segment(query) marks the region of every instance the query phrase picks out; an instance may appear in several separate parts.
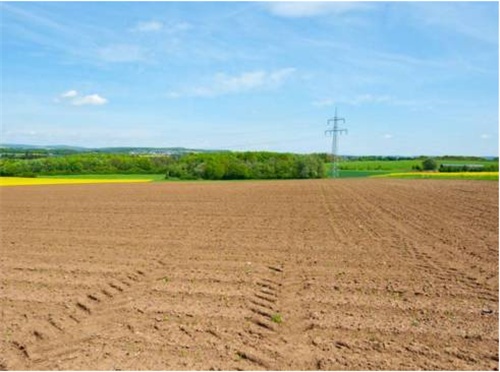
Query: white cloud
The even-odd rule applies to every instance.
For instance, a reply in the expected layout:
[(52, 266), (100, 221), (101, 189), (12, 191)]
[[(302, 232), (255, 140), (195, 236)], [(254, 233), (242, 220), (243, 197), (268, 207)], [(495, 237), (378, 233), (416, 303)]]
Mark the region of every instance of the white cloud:
[(364, 10), (370, 7), (369, 4), (358, 2), (314, 2), (267, 2), (262, 4), (272, 13), (277, 16), (289, 18), (297, 18), (322, 16), (332, 14), (341, 14), (353, 11)]
[(231, 94), (244, 92), (261, 89), (270, 89), (278, 87), (291, 77), (296, 70), (295, 68), (285, 68), (269, 72), (261, 70), (257, 71), (245, 72), (238, 75), (232, 76), (223, 73), (219, 73), (214, 76), (208, 84), (188, 89), (183, 92), (171, 92), (167, 95), (171, 98), (176, 98), (184, 96), (212, 97), (227, 94)]
[(492, 137), (488, 134), (481, 134), (480, 138), (483, 139), (489, 139)]
[(382, 137), (385, 139), (389, 139), (393, 138), (393, 135), (388, 133), (384, 134)]
[(164, 25), (162, 22), (151, 20), (153, 21), (144, 21), (138, 22), (132, 30), (132, 31), (141, 32), (152, 32), (159, 31), (163, 29)]
[(91, 94), (93, 95), (88, 95), (76, 98), (71, 101), (71, 104), (76, 106), (87, 105), (103, 105), (107, 103), (109, 101), (105, 98), (104, 98), (97, 94)]
[(75, 97), (79, 94), (78, 93), (76, 90), (70, 90), (66, 92), (60, 95), (62, 96), (59, 97), (64, 98), (68, 98)]
[(74, 106), (93, 105), (102, 105), (107, 104), (108, 100), (98, 94), (92, 94), (88, 95), (80, 96), (76, 90), (70, 90), (58, 96), (60, 97), (53, 100), (58, 103), (62, 102), (67, 103)]

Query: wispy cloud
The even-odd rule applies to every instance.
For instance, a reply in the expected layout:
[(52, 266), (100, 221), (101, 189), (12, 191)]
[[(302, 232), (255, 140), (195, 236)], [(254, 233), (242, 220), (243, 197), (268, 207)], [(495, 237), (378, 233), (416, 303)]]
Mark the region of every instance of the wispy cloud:
[(90, 95), (83, 96), (81, 97), (77, 97), (73, 100), (72, 100), (71, 104), (76, 106), (89, 105), (103, 105), (107, 103), (109, 101), (105, 98), (104, 98), (97, 94), (92, 94)]
[(318, 107), (329, 107), (339, 103), (352, 105), (357, 106), (364, 104), (400, 104), (404, 102), (388, 95), (361, 94), (355, 96), (351, 98), (340, 98), (335, 100), (331, 98), (326, 98), (317, 100), (312, 102), (312, 105)]
[(98, 51), (98, 55), (100, 59), (106, 62), (130, 62), (145, 61), (148, 59), (146, 50), (141, 47), (142, 46), (131, 44), (113, 44), (105, 47), (100, 48)]
[(18, 136), (23, 137), (37, 137), (40, 133), (36, 131), (32, 130), (20, 130), (12, 131), (8, 130), (6, 131), (2, 131), (2, 135), (6, 137), (14, 137)]
[(182, 32), (190, 30), (194, 27), (191, 23), (185, 22), (177, 22), (175, 23), (169, 24), (165, 27), (168, 32), (171, 33), (175, 33)]
[(404, 99), (396, 96), (385, 94), (372, 94), (367, 93), (350, 96), (341, 96), (335, 99), (328, 97), (316, 100), (311, 102), (311, 105), (320, 108), (330, 107), (336, 105), (362, 106), (369, 105), (381, 105), (405, 108), (412, 111), (431, 110), (435, 108), (435, 106), (441, 106), (449, 104), (451, 102), (444, 100), (434, 100), (412, 99)]
[(498, 18), (491, 14), (491, 6), (485, 2), (473, 5), (469, 2), (439, 2), (417, 3), (413, 2), (407, 4), (410, 8), (412, 16), (418, 23), (427, 28), (430, 26), (442, 28), (481, 41), (491, 43), (498, 43)]
[(289, 18), (315, 17), (333, 14), (337, 15), (354, 11), (357, 11), (369, 9), (371, 5), (359, 2), (267, 2), (263, 4), (270, 13), (277, 16)]
[(6, 24), (6, 28), (22, 38), (31, 42), (63, 52), (79, 55), (86, 54), (80, 49), (89, 49), (95, 46), (98, 40), (114, 35), (114, 32), (102, 27), (71, 21), (56, 14), (48, 11), (43, 7), (35, 5), (31, 5), (29, 7), (24, 4), (15, 5), (2, 3), (0, 9), (10, 16), (10, 22)]
[(345, 101), (346, 103), (357, 106), (363, 104), (381, 104), (379, 103), (396, 104), (401, 103), (401, 100), (394, 98), (389, 95), (382, 95), (364, 94), (355, 96), (354, 98)]
[(295, 68), (284, 68), (278, 70), (270, 71), (270, 72), (262, 70), (247, 72), (242, 73), (238, 75), (228, 75), (224, 73), (219, 73), (212, 77), (208, 84), (186, 89), (179, 92), (171, 92), (169, 95), (172, 99), (184, 96), (207, 97), (212, 97), (222, 95), (239, 93), (257, 90), (278, 88), (293, 75), (296, 70)]
[(45, 16), (31, 12), (25, 10), (19, 7), (3, 2), (0, 7), (1, 11), (6, 11), (18, 18), (35, 25), (44, 27), (53, 30), (61, 32), (67, 32), (72, 31), (68, 27)]
[(333, 106), (336, 102), (336, 101), (330, 98), (327, 98), (318, 100), (312, 102), (312, 105), (318, 107), (328, 107)]
[(63, 93), (58, 97), (54, 101), (58, 103), (66, 103), (75, 106), (79, 106), (90, 105), (99, 106), (108, 103), (108, 100), (98, 94), (81, 95), (75, 90), (70, 90)]
[[(63, 18), (56, 13), (52, 13), (41, 7), (34, 5), (27, 6), (21, 5), (14, 5), (1, 3), (1, 9), (10, 15), (10, 21), (5, 27), (17, 37), (66, 57), (70, 62), (76, 58), (78, 63), (87, 62), (95, 64), (149, 61), (149, 50), (141, 45), (137, 45), (124, 38), (122, 33), (112, 29), (85, 23), (80, 23)], [(152, 31), (158, 27), (162, 27), (161, 23), (145, 22), (135, 25), (144, 31), (148, 30)]]
[(152, 20), (150, 21), (141, 21), (136, 24), (132, 29), (132, 31), (139, 32), (152, 32), (159, 31), (163, 29), (164, 25), (162, 22)]
[(173, 34), (183, 32), (191, 29), (194, 27), (191, 23), (183, 21), (171, 22), (166, 23), (161, 21), (155, 20), (151, 20), (147, 21), (139, 21), (129, 30), (133, 32), (146, 33), (152, 33), (156, 32), (163, 31), (169, 34)]
[(76, 97), (78, 94), (79, 93), (75, 90), (70, 90), (66, 92), (60, 95), (62, 96), (59, 97), (64, 98), (69, 98)]

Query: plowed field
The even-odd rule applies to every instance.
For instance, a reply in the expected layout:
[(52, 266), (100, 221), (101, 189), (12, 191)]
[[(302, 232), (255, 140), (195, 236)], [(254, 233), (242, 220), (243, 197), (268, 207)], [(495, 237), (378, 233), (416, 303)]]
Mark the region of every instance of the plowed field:
[(498, 183), (483, 181), (360, 179), (344, 180), (93, 185), (24, 186), (1, 189), (0, 346), (0, 367), (6, 369), (190, 369), (304, 369), (323, 370), (405, 369), (490, 370), (498, 367)]

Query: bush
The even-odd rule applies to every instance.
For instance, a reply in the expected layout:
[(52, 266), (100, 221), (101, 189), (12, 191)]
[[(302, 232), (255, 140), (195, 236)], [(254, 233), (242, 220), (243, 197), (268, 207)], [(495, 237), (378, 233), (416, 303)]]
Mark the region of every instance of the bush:
[(433, 158), (428, 158), (422, 161), (422, 169), (428, 171), (432, 170), (436, 170), (438, 167), (438, 165), (435, 159)]

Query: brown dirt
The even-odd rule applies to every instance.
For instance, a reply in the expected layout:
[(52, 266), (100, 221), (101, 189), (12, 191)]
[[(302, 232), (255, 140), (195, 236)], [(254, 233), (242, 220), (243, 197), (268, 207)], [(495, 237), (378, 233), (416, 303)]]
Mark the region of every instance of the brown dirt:
[[(256, 369), (485, 370), (498, 368), (498, 182), (425, 180), (361, 180), (310, 181), (43, 186), (1, 189), (1, 318), (0, 369), (129, 370)], [(280, 313), (282, 323), (271, 319)]]

